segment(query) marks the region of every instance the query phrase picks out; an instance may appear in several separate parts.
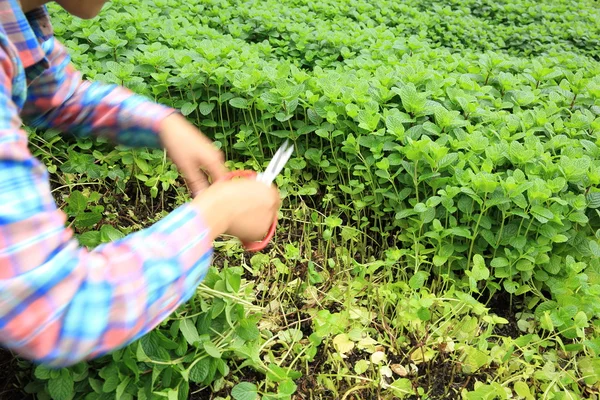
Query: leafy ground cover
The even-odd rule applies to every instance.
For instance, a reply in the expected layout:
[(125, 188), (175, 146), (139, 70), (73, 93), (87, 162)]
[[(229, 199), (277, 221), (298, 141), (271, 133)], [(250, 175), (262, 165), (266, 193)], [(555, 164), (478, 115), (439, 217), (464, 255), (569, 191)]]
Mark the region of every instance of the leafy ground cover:
[[(592, 1), (443, 1), (439, 2), (355, 1), (234, 1), (116, 0), (108, 4), (99, 21), (80, 21), (51, 7), (56, 32), (71, 50), (75, 64), (90, 78), (121, 84), (180, 110), (222, 147), (232, 168), (262, 169), (282, 140), (291, 139), (298, 149), (277, 182), (285, 198), (276, 242), (261, 254), (245, 254), (234, 240), (219, 240), (213, 270), (192, 300), (151, 334), (112, 355), (68, 369), (52, 371), (4, 356), (16, 372), (4, 390), (23, 390), (42, 399), (293, 399), (537, 399), (598, 399), (600, 392), (600, 230), (600, 140), (599, 10)], [(53, 190), (84, 245), (95, 246), (151, 224), (189, 197), (177, 172), (162, 151), (132, 150), (89, 139), (66, 141), (54, 131), (31, 132), (31, 147), (52, 171)]]

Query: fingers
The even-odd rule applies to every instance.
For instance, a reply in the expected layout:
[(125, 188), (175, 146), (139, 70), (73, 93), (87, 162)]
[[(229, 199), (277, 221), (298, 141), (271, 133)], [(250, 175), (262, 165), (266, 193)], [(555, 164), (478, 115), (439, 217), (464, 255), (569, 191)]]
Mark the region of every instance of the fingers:
[(192, 197), (195, 197), (204, 190), (208, 188), (209, 184), (206, 176), (201, 170), (190, 167), (187, 171), (183, 171), (184, 178), (192, 194)]
[(199, 163), (205, 168), (208, 174), (212, 179), (213, 182), (223, 177), (223, 176), (229, 172), (225, 166), (223, 153), (219, 150), (215, 150), (215, 154), (208, 160), (204, 157)]
[[(223, 153), (211, 144), (200, 149), (200, 153), (191, 164), (185, 166), (182, 170), (184, 177), (193, 197), (208, 188), (209, 184), (207, 174), (212, 178), (212, 183), (223, 177), (228, 171), (225, 166)], [(201, 168), (205, 170), (207, 173), (203, 172)]]

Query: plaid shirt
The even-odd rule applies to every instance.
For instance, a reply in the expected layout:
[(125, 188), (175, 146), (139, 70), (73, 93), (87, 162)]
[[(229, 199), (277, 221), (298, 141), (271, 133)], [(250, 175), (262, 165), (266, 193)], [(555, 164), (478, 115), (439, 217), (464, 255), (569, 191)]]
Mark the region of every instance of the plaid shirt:
[(153, 226), (89, 251), (78, 244), (71, 230), (65, 227), (66, 216), (56, 205), (50, 191), (48, 170), (29, 152), (27, 133), (21, 129), (22, 121), (33, 127), (59, 129), (79, 136), (102, 135), (124, 145), (160, 147), (157, 131), (160, 121), (174, 111), (145, 99), (119, 86), (81, 81), (81, 76), (72, 66), (66, 50), (54, 37), (45, 6), (24, 15), (17, 0), (0, 0), (0, 195), (0, 344), (31, 360), (51, 366), (62, 367), (105, 354), (130, 343), (150, 331), (192, 296), (207, 272), (212, 257), (212, 244), (202, 217), (189, 205), (181, 206)]

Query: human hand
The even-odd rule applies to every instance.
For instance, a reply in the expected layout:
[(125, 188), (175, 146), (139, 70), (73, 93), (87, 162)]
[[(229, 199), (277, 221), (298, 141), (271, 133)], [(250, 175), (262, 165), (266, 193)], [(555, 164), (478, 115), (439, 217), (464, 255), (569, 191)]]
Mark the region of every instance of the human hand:
[(191, 124), (182, 116), (178, 114), (172, 114), (162, 121), (159, 132), (160, 139), (170, 158), (176, 165), (183, 176), (194, 197), (209, 187), (207, 177), (201, 168), (207, 171), (213, 182), (217, 180), (227, 173), (222, 152), (199, 130)]
[(212, 239), (224, 233), (237, 237), (243, 242), (253, 242), (263, 239), (276, 217), (281, 202), (278, 191), (275, 187), (265, 185), (265, 183), (250, 179), (243, 178), (216, 182), (209, 187), (193, 200), (192, 204), (201, 212), (210, 230)]

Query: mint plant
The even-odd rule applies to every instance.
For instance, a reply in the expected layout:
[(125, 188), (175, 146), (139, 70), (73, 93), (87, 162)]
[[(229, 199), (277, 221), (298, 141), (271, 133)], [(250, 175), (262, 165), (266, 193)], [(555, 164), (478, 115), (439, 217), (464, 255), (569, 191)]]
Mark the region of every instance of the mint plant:
[[(216, 242), (215, 267), (194, 298), (151, 334), (107, 357), (57, 372), (21, 363), (25, 390), (43, 399), (116, 398), (193, 398), (211, 392), (217, 398), (250, 399), (312, 398), (319, 387), (327, 398), (538, 398), (596, 398), (599, 392), (600, 236), (599, 146), (600, 108), (599, 10), (592, 1), (559, 2), (446, 0), (436, 2), (358, 1), (285, 2), (228, 0), (176, 3), (160, 0), (108, 2), (99, 21), (78, 20), (50, 5), (54, 27), (86, 78), (124, 85), (161, 103), (176, 107), (222, 149), (230, 167), (262, 170), (282, 140), (289, 139), (297, 150), (276, 182), (284, 197), (279, 230), (272, 249), (249, 257), (228, 237)], [(82, 245), (93, 247), (148, 225), (189, 198), (179, 173), (161, 150), (129, 149), (92, 139), (64, 140), (54, 131), (32, 131), (30, 148), (51, 171), (53, 192)]]

